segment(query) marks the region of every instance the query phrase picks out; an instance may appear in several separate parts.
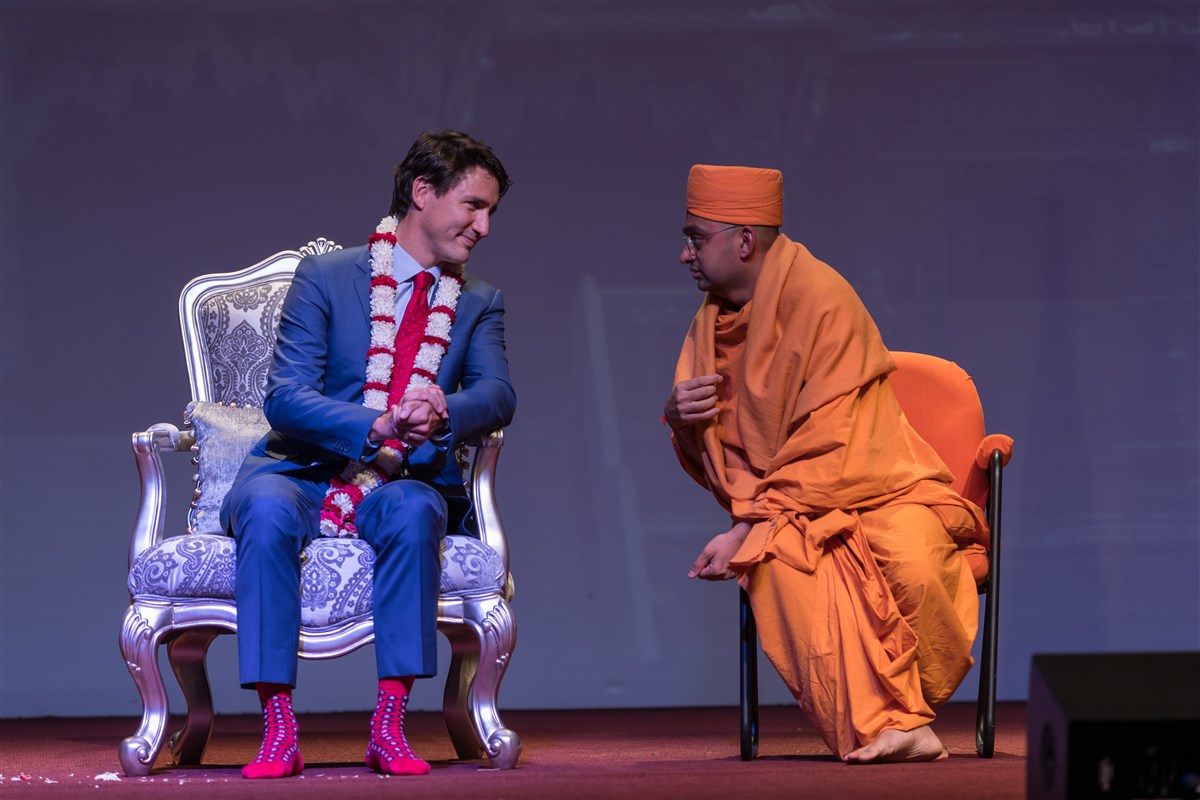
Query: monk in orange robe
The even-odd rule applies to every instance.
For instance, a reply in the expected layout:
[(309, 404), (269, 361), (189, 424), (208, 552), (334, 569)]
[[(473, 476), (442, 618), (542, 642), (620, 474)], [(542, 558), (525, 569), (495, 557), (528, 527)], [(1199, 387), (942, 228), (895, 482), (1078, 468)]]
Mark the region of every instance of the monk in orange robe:
[(693, 564), (688, 577), (716, 580), (738, 578), (750, 595), (763, 649), (831, 750), (848, 763), (940, 760), (948, 753), (929, 725), (969, 670), (978, 614), (977, 587), (965, 554), (983, 552), (989, 534), (981, 510), (951, 489), (952, 476), (933, 449), (909, 426), (887, 379), (895, 366), (871, 317), (847, 281), (782, 233), (783, 176), (776, 170), (695, 165), (689, 174), (682, 260), (706, 295), (683, 344), (665, 414), (681, 466), (731, 514), (731, 529), (712, 538)]

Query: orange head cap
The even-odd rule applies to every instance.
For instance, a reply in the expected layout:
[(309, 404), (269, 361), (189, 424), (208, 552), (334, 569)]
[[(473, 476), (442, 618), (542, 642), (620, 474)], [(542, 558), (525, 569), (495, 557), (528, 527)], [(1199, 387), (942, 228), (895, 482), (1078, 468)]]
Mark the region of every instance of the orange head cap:
[(783, 221), (783, 185), (782, 174), (779, 170), (734, 166), (719, 166), (696, 164), (690, 170), (687, 183), (686, 206), (688, 213), (711, 220), (736, 224), (780, 227)]

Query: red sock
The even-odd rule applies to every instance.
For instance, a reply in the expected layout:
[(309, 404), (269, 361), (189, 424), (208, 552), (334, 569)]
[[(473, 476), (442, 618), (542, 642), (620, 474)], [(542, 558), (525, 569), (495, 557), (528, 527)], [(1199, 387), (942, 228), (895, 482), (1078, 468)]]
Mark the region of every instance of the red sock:
[(370, 738), (365, 759), (366, 765), (373, 770), (384, 774), (397, 775), (420, 775), (430, 773), (430, 765), (416, 756), (407, 742), (404, 731), (404, 717), (413, 681), (412, 677), (380, 679), (376, 708), (370, 722)]
[(292, 706), (291, 687), (286, 685), (258, 683), (257, 687), (263, 708), (263, 741), (257, 757), (242, 769), (243, 777), (249, 779), (286, 777), (299, 774), (304, 766), (298, 747), (298, 727)]
[(260, 707), (265, 708), (269, 700), (276, 695), (286, 695), (291, 698), (293, 687), (287, 684), (273, 683), (260, 683), (254, 684), (260, 701)]

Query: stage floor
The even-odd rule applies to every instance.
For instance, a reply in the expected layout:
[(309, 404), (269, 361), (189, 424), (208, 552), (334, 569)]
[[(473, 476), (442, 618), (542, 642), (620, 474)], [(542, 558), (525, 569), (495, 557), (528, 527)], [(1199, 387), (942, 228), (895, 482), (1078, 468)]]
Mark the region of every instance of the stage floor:
[(457, 762), (439, 713), (412, 713), (409, 737), (417, 753), (433, 763), (431, 776), (389, 779), (370, 772), (362, 764), (369, 713), (299, 714), (301, 745), (307, 768), (301, 777), (249, 783), (240, 777), (240, 766), (257, 753), (260, 720), (249, 715), (220, 716), (202, 766), (174, 767), (165, 753), (150, 777), (124, 777), (116, 756), (120, 740), (134, 732), (139, 721), (132, 718), (53, 718), (0, 720), (0, 773), (6, 797), (286, 797), (319, 796), (324, 800), (360, 797), (450, 798), (586, 800), (604, 798), (797, 798), (1023, 798), (1025, 781), (1025, 703), (1000, 704), (995, 755), (986, 761), (974, 753), (974, 704), (953, 704), (944, 709), (935, 728), (952, 754), (946, 762), (912, 765), (847, 766), (833, 758), (796, 707), (769, 707), (762, 709), (760, 757), (752, 763), (739, 759), (737, 708), (503, 711), (504, 722), (521, 736), (524, 748), (517, 770), (491, 771), (484, 761)]

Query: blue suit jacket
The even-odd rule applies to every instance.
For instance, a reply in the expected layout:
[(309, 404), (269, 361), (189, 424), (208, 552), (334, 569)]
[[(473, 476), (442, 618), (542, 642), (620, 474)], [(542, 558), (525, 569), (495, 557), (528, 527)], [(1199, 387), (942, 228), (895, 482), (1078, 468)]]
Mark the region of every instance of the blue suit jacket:
[[(264, 401), (264, 411), (272, 429), (247, 455), (234, 485), (259, 474), (306, 471), (306, 476), (325, 481), (339, 472), (349, 458), (360, 458), (371, 427), (379, 412), (362, 405), (367, 350), (369, 346), (369, 250), (364, 246), (304, 258), (298, 266), (282, 310)], [(451, 344), (440, 365), (437, 383), (446, 395), (451, 435), (450, 450), (459, 443), (510, 423), (516, 402), (505, 353), (502, 296), (497, 289), (466, 274), (450, 335)], [(410, 455), (411, 475), (436, 487), (448, 499), (450, 531), (455, 532), (470, 510), (457, 461), (429, 441)], [(227, 511), (222, 507), (221, 523), (228, 530)]]

